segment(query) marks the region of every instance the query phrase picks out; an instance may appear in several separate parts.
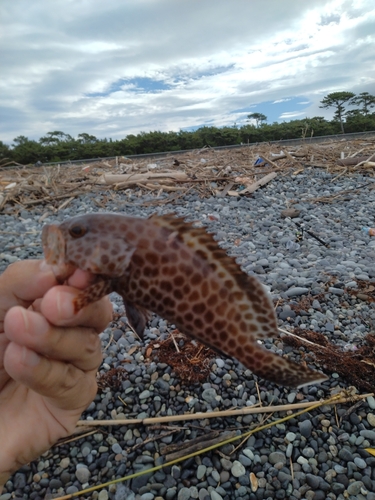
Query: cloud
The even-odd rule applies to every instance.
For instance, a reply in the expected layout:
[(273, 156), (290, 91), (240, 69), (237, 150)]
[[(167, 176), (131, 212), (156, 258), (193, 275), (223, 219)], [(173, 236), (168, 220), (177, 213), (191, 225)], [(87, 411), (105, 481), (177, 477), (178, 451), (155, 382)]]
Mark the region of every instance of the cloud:
[(273, 104), (281, 103), (283, 102), (287, 102), (291, 100), (291, 98), (281, 98), (283, 99), (278, 99), (274, 101), (273, 100)]
[[(2, 38), (0, 94), (0, 109), (5, 110), (0, 119), (0, 139), (9, 143), (20, 134), (36, 139), (52, 130), (62, 130), (74, 136), (85, 132), (101, 137), (121, 138), (128, 134), (151, 130), (177, 130), (209, 123), (215, 125), (232, 125), (234, 120), (244, 121), (251, 111), (263, 112), (272, 120), (290, 119), (303, 106), (304, 116), (332, 116), (331, 111), (319, 109), (320, 99), (329, 92), (347, 90), (355, 92), (372, 91), (374, 84), (373, 68), (375, 7), (371, 0), (342, 1), (336, 0), (317, 0), (311, 4), (295, 0), (252, 2), (217, 0), (214, 6), (210, 0), (202, 0), (193, 7), (189, 0), (136, 0), (103, 2), (98, 0), (62, 0), (30, 2), (26, 0), (13, 0), (0, 4), (0, 34)], [(281, 110), (277, 106), (287, 106)]]

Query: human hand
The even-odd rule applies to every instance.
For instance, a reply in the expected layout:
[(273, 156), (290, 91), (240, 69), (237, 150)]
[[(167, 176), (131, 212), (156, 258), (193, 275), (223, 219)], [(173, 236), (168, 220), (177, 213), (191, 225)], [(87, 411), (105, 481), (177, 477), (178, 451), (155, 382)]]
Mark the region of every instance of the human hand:
[(97, 394), (96, 373), (102, 359), (100, 340), (98, 336), (112, 319), (112, 307), (107, 297), (91, 304), (75, 314), (72, 302), (82, 288), (89, 284), (90, 275), (78, 270), (70, 278), (67, 285), (58, 285), (50, 267), (44, 261), (28, 260), (11, 264), (0, 277), (0, 492), (8, 477), (21, 466), (36, 458), (51, 447), (59, 439), (72, 433), (81, 414)]

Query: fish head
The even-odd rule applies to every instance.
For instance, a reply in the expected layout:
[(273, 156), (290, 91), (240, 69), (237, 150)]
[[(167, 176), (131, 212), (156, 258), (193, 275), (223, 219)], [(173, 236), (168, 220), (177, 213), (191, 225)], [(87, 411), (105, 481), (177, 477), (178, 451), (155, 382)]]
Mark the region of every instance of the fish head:
[(95, 275), (100, 275), (109, 278), (117, 278), (124, 275), (136, 247), (126, 243), (125, 235), (117, 224), (113, 214), (89, 214), (69, 219), (58, 225), (53, 224), (44, 226), (42, 233), (43, 249), (47, 263), (52, 265), (56, 278), (61, 281), (66, 280), (77, 269), (87, 271)]

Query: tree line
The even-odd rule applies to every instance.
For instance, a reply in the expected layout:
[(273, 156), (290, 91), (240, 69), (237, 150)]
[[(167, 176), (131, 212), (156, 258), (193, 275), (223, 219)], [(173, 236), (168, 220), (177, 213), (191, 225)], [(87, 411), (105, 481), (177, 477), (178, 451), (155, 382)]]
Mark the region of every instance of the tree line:
[(240, 127), (236, 125), (220, 127), (204, 126), (194, 131), (163, 132), (159, 131), (141, 132), (136, 135), (130, 134), (120, 140), (100, 139), (87, 133), (80, 133), (77, 138), (61, 131), (51, 131), (37, 141), (29, 139), (22, 135), (15, 138), (11, 147), (0, 141), (0, 166), (12, 160), (25, 165), (39, 162), (43, 163), (115, 156), (121, 156), (201, 148), (205, 146), (222, 146), (247, 143), (265, 142), (306, 137), (332, 135), (342, 133), (362, 132), (375, 130), (375, 114), (372, 110), (375, 106), (375, 97), (366, 92), (356, 95), (350, 92), (335, 92), (323, 97), (320, 108), (334, 108), (334, 115), (331, 121), (319, 116), (279, 123), (268, 124), (266, 115), (259, 113), (248, 114), (248, 123)]

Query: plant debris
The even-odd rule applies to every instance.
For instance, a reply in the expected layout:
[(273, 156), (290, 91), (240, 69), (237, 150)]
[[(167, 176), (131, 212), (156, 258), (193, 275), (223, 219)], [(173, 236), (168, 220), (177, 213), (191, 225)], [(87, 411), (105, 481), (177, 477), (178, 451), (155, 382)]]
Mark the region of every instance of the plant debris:
[[(373, 177), (375, 166), (375, 162), (369, 160), (374, 156), (375, 140), (369, 133), (369, 137), (351, 140), (329, 140), (319, 143), (307, 143), (302, 140), (300, 145), (282, 145), (265, 143), (248, 145), (231, 149), (219, 149), (206, 148), (177, 154), (169, 153), (164, 156), (156, 156), (152, 158), (136, 158), (119, 157), (89, 163), (33, 166), (14, 165), (5, 167), (0, 164), (0, 212), (17, 214), (22, 210), (38, 205), (45, 206), (46, 212), (42, 217), (63, 209), (78, 196), (90, 193), (97, 193), (96, 202), (101, 208), (108, 198), (114, 198), (118, 190), (123, 190), (129, 198), (129, 203), (135, 204), (134, 198), (152, 192), (156, 193), (155, 200), (143, 203), (157, 205), (171, 203), (194, 188), (202, 197), (215, 196), (222, 197), (227, 196), (238, 197), (247, 196), (278, 175), (287, 176), (296, 176), (307, 168), (324, 168), (331, 173), (338, 173), (337, 177), (354, 173), (366, 173)], [(330, 203), (352, 193), (347, 192), (308, 201)]]
[(353, 385), (360, 390), (372, 391), (374, 386), (375, 374), (375, 334), (369, 334), (364, 338), (363, 345), (358, 347), (357, 350), (345, 351), (339, 346), (332, 344), (323, 334), (309, 330), (304, 330), (295, 328), (293, 337), (288, 335), (283, 336), (283, 342), (295, 348), (306, 347), (305, 339), (309, 341), (308, 348), (308, 353), (304, 356), (307, 358), (312, 352), (314, 363), (321, 367), (322, 371), (338, 374), (351, 385)]
[[(151, 354), (152, 358), (157, 358), (159, 362), (166, 363), (172, 367), (176, 374), (183, 382), (192, 383), (202, 382), (207, 378), (210, 372), (210, 361), (217, 356), (216, 352), (205, 345), (190, 339), (185, 335), (174, 329), (166, 340), (162, 341), (154, 341), (149, 346), (152, 350)], [(176, 341), (178, 344), (176, 349)]]
[(102, 391), (107, 388), (109, 388), (114, 391), (117, 391), (121, 389), (123, 381), (128, 373), (120, 367), (114, 367), (99, 376), (97, 380), (98, 390)]

